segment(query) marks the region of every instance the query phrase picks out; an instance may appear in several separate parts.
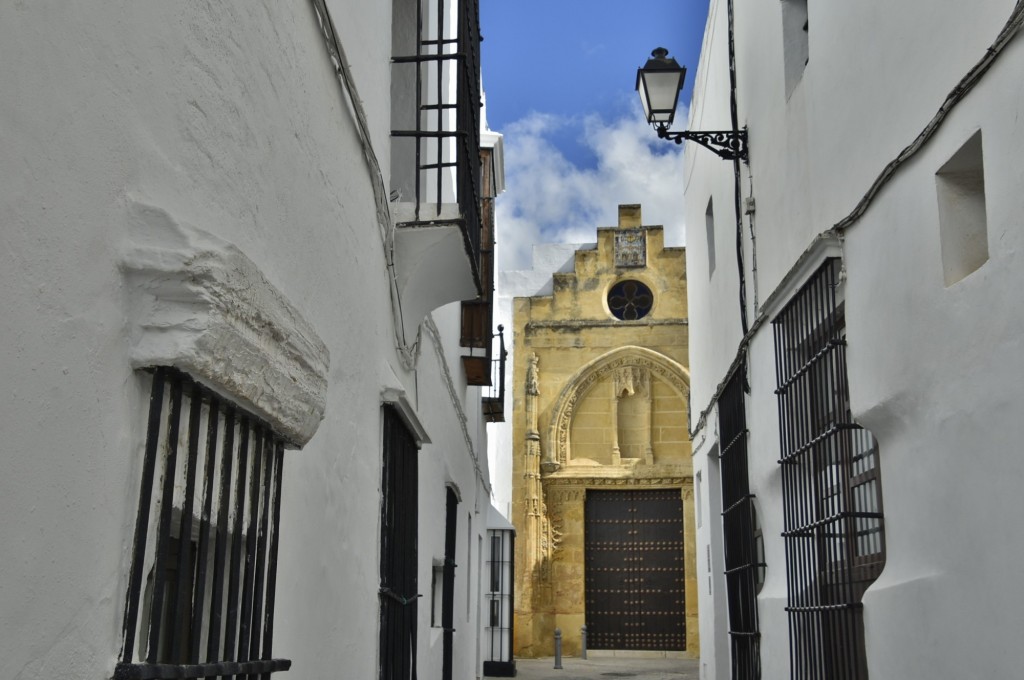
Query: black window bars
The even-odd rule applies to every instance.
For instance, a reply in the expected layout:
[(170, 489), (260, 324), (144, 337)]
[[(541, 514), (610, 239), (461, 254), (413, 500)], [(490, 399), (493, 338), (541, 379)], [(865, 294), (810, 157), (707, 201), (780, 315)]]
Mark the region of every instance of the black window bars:
[(454, 615), (454, 597), (455, 571), (457, 566), (455, 559), (457, 532), (457, 511), (458, 499), (454, 490), (449, 487), (446, 491), (445, 551), (443, 576), (441, 624), (443, 631), (442, 672), (442, 680), (452, 680), (453, 675)]
[(417, 592), (418, 471), (418, 451), (416, 443), (394, 406), (384, 405), (384, 425), (381, 518), (380, 603), (380, 680), (416, 680), (417, 601), (420, 596)]
[[(402, 222), (403, 227), (430, 224), (431, 220), (422, 218), (420, 211), (422, 205), (434, 203), (439, 216), (446, 197), (453, 189), (466, 248), (471, 260), (475, 279), (480, 283), (481, 228), (481, 189), (480, 129), (481, 119), (479, 0), (416, 0), (416, 26), (415, 55), (395, 55), (391, 61), (399, 67), (410, 65), (415, 68), (415, 129), (392, 129), (392, 137), (411, 138), (415, 141), (415, 214), (412, 222)], [(454, 187), (447, 180), (453, 168), (455, 172)], [(399, 120), (409, 120), (403, 114)]]
[(164, 367), (153, 370), (139, 506), (125, 608), (123, 646), (114, 679), (241, 677), (264, 678), (290, 667), (290, 660), (272, 658), (272, 649), (284, 441), (263, 422), (212, 392), (178, 370)]
[(483, 666), (484, 676), (509, 677), (515, 675), (515, 666), (512, 656), (512, 647), (514, 618), (513, 613), (514, 589), (513, 567), (515, 535), (513, 529), (501, 530), (491, 530), (487, 531), (490, 539), (489, 580), (486, 597), (489, 604), (488, 629), (488, 654)]
[(863, 680), (867, 678), (861, 596), (885, 565), (884, 532), (877, 445), (871, 433), (854, 423), (850, 411), (846, 361), (845, 316), (839, 288), (840, 260), (833, 258), (826, 261), (774, 320), (784, 513), (784, 541), (786, 555), (792, 677), (796, 680)]
[(764, 566), (757, 548), (754, 495), (750, 492), (748, 474), (748, 456), (744, 393), (746, 366), (741, 364), (728, 383), (718, 403), (719, 428), (722, 447), (719, 454), (723, 505), (722, 519), (732, 676), (733, 680), (759, 680), (761, 676), (759, 623), (756, 598)]

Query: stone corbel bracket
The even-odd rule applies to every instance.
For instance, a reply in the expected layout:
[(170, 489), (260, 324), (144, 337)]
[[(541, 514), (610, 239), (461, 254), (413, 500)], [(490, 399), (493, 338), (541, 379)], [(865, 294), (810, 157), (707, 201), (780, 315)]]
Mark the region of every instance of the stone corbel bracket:
[(181, 224), (160, 208), (135, 203), (132, 208), (138, 229), (120, 259), (130, 301), (131, 364), (138, 369), (164, 365), (178, 368), (266, 421), (293, 446), (301, 448), (312, 438), (324, 416), (330, 352), (313, 328), (249, 258), (236, 247), (194, 227)]

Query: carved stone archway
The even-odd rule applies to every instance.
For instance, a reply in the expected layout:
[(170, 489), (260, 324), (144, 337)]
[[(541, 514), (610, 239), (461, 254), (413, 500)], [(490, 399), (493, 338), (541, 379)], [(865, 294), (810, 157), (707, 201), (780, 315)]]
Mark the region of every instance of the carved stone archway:
[(570, 432), (574, 410), (578, 402), (594, 384), (622, 369), (644, 369), (665, 382), (686, 402), (689, 398), (689, 372), (683, 365), (658, 352), (638, 346), (624, 346), (611, 351), (589, 362), (579, 369), (566, 383), (554, 404), (551, 415), (547, 453), (542, 467), (547, 472), (552, 472), (571, 460)]

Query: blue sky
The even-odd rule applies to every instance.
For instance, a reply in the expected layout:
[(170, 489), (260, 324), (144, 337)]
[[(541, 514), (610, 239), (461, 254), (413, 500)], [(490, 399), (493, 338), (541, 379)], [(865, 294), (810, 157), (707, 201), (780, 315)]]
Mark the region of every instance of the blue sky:
[(503, 270), (529, 267), (529, 247), (536, 242), (585, 242), (594, 240), (596, 227), (614, 225), (618, 203), (643, 203), (645, 224), (665, 224), (668, 243), (683, 245), (682, 206), (682, 163), (680, 147), (657, 139), (653, 131), (643, 125), (634, 86), (636, 71), (659, 45), (689, 69), (680, 107), (688, 103), (708, 9), (708, 0), (652, 0), (632, 4), (621, 0), (481, 0), (482, 64), (489, 126), (505, 136), (507, 191), (498, 201), (499, 265)]

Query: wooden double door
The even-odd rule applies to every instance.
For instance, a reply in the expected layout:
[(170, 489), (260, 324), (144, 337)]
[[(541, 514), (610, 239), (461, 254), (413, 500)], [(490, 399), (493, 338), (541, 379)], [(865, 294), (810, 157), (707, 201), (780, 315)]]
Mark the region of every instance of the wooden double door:
[(587, 644), (592, 649), (681, 651), (686, 648), (685, 617), (683, 508), (680, 488), (653, 490), (587, 490), (585, 506), (585, 585)]

